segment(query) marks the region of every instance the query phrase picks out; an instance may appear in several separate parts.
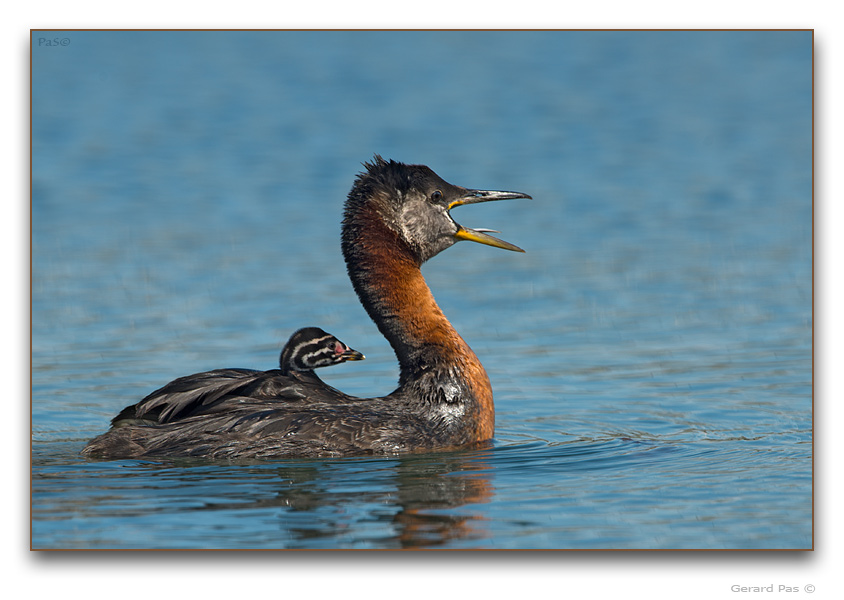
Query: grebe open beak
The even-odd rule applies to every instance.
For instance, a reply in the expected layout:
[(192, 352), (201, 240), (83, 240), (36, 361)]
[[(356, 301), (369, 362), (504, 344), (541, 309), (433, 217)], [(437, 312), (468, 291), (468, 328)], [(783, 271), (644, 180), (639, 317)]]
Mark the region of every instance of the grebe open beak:
[[(520, 192), (502, 191), (467, 190), (465, 195), (449, 204), (448, 209), (463, 205), (499, 200), (524, 198), (531, 200), (531, 196)], [(470, 229), (458, 224), (458, 230), (453, 236), (459, 240), (467, 240), (503, 249), (520, 252), (525, 252), (519, 247), (490, 235), (486, 232), (499, 232), (488, 229)]]

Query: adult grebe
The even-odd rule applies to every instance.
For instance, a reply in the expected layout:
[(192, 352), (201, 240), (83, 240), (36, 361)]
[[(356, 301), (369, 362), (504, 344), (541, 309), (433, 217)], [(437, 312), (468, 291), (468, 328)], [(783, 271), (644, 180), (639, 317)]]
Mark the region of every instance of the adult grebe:
[(425, 261), (462, 239), (518, 252), (522, 249), (489, 235), (486, 230), (470, 229), (457, 224), (448, 211), (456, 206), (503, 199), (530, 198), (526, 193), (472, 190), (447, 183), (425, 166), (386, 161), (377, 155), (355, 181), (346, 203), (342, 229), (342, 250), (352, 284), (365, 309), (394, 349), (400, 365), (399, 387), (385, 398), (353, 398), (314, 388), (304, 397), (280, 387), (269, 398), (242, 388), (211, 404), (193, 402), (189, 414), (174, 416), (167, 410), (182, 403), (155, 393), (132, 408), (142, 413), (145, 403), (154, 403), (155, 410), (169, 415), (165, 422), (125, 423), (92, 440), (83, 451), (86, 455), (110, 458), (150, 456), (193, 456), (215, 458), (265, 458), (395, 453), (452, 448), (489, 440), (494, 432), (494, 409), (491, 385), (481, 362), (439, 309), (419, 269)]

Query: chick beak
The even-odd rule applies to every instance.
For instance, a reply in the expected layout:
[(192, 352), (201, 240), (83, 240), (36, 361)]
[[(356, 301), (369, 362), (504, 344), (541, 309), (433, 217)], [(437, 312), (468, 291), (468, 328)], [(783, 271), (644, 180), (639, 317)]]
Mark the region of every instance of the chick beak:
[[(459, 240), (467, 240), (503, 249), (520, 252), (524, 252), (524, 250), (515, 245), (497, 238), (488, 234), (488, 232), (499, 233), (494, 230), (478, 228), (474, 230), (458, 224), (458, 230), (453, 236)], [(457, 206), (491, 201), (522, 198), (531, 200), (531, 196), (520, 192), (500, 191), (467, 190), (466, 194), (450, 203), (448, 207), (449, 210)]]
[(364, 360), (365, 356), (361, 353), (346, 346), (346, 350), (340, 356), (346, 361), (357, 361)]

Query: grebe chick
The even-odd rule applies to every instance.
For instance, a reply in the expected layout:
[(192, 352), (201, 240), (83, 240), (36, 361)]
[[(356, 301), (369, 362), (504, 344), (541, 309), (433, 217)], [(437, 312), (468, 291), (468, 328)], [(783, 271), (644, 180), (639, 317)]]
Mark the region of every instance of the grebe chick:
[[(167, 386), (126, 410), (141, 416), (151, 411), (164, 417), (154, 421), (115, 423), (110, 430), (89, 442), (83, 454), (106, 458), (185, 456), (238, 459), (385, 454), (455, 448), (489, 440), (495, 431), (492, 387), (479, 359), (444, 316), (420, 272), (422, 263), (459, 241), (468, 240), (508, 250), (523, 251), (478, 229), (470, 229), (457, 224), (448, 212), (459, 205), (529, 197), (526, 193), (474, 190), (449, 184), (426, 166), (387, 161), (377, 156), (356, 179), (346, 202), (340, 243), (352, 285), (365, 309), (395, 351), (400, 366), (399, 387), (387, 396), (375, 398), (352, 398), (325, 386), (280, 386), (265, 394), (244, 386), (210, 403), (192, 399), (186, 412), (180, 411), (181, 399), (165, 393)], [(181, 385), (180, 395), (203, 396), (202, 382), (196, 389)]]
[(111, 421), (113, 427), (124, 427), (130, 425), (152, 425), (174, 421), (201, 412), (207, 412), (231, 399), (243, 396), (268, 400), (281, 396), (288, 402), (297, 398), (306, 399), (318, 393), (328, 402), (348, 402), (350, 397), (323, 382), (312, 370), (351, 361), (364, 360), (364, 355), (348, 346), (332, 335), (317, 327), (301, 328), (292, 334), (279, 355), (279, 368), (266, 371), (236, 368), (219, 369), (178, 378), (150, 394), (137, 404), (126, 408)]
[(365, 356), (361, 353), (351, 348), (332, 335), (317, 327), (310, 327), (296, 330), (280, 353), (279, 362), (279, 369), (283, 375), (288, 375), (292, 372), (307, 372), (319, 368), (338, 364), (348, 361), (364, 360)]

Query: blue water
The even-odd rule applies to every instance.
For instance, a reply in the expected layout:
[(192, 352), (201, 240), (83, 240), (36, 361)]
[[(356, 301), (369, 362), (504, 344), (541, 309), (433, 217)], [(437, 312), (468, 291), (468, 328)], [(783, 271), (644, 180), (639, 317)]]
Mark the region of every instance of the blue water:
[[(33, 34), (32, 155), (32, 547), (46, 548), (812, 548), (812, 37), (808, 32), (83, 32)], [(289, 333), (305, 324), (323, 327), (368, 356), (366, 361), (324, 370), (326, 381), (352, 394), (370, 396), (391, 392), (398, 376), (395, 357), (354, 296), (338, 249), (342, 204), (361, 163), (375, 154), (430, 166), (448, 181), (471, 187), (525, 191), (535, 199), (459, 208), (452, 215), (468, 227), (491, 227), (528, 251), (523, 255), (467, 243), (451, 248), (422, 269), (442, 309), (484, 362), (496, 393), (496, 437), (490, 448), (409, 456), (232, 464), (203, 461), (87, 461), (78, 455), (86, 440), (104, 431), (115, 412), (177, 376), (220, 367), (272, 368)], [(58, 46), (39, 43), (40, 38), (69, 40)]]

